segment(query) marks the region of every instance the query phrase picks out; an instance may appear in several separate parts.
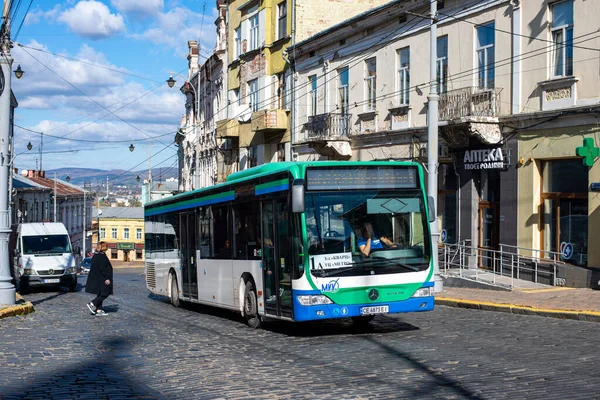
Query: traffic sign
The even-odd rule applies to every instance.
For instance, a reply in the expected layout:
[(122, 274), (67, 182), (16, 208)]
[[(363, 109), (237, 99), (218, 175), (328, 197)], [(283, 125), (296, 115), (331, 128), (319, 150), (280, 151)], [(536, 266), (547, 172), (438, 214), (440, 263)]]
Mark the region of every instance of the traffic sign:
[(444, 243), (446, 242), (447, 238), (447, 233), (446, 229), (442, 229), (441, 232), (441, 242)]
[(573, 256), (573, 245), (571, 244), (572, 243), (562, 242), (560, 247), (560, 251), (563, 257), (564, 258), (568, 260), (569, 259)]

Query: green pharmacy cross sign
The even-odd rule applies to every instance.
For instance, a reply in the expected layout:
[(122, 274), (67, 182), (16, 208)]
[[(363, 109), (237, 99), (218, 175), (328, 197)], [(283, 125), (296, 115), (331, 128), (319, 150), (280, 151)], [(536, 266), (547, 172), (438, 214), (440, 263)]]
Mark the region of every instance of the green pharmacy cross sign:
[(583, 158), (583, 164), (589, 167), (592, 167), (596, 158), (600, 155), (600, 148), (594, 146), (594, 138), (584, 138), (582, 147), (576, 147), (576, 155)]

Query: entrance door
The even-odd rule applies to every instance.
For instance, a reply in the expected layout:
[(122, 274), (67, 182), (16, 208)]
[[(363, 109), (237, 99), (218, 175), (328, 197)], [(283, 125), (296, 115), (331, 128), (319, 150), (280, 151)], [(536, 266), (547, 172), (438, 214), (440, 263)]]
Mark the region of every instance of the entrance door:
[(262, 240), (263, 274), (265, 293), (265, 312), (271, 315), (292, 317), (291, 276), (291, 232), (290, 215), (287, 198), (262, 201)]
[(499, 203), (483, 202), (479, 204), (479, 213), (480, 217), (479, 224), (479, 230), (480, 234), (479, 241), (479, 266), (490, 269), (493, 269), (494, 262), (498, 263), (500, 261), (496, 260), (497, 255), (492, 251), (486, 251), (489, 250), (498, 250), (499, 246)]
[(182, 291), (185, 298), (198, 300), (198, 296), (196, 248), (196, 235), (197, 229), (196, 224), (195, 213), (190, 213), (185, 213), (180, 215), (180, 235), (181, 241), (180, 248), (182, 272)]

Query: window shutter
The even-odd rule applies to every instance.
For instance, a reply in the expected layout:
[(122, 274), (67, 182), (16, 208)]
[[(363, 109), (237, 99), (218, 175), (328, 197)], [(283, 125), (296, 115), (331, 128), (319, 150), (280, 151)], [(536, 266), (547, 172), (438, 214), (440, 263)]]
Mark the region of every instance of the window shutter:
[(263, 47), (266, 42), (266, 10), (264, 9), (259, 12), (258, 18), (259, 24), (259, 42), (258, 40), (259, 47)]

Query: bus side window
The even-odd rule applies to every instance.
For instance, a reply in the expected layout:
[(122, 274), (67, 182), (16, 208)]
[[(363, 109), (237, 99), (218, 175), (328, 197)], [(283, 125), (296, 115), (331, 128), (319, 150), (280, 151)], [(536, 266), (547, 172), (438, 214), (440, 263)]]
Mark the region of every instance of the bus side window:
[(231, 259), (231, 253), (226, 250), (228, 245), (231, 246), (230, 231), (229, 206), (220, 206), (218, 207), (213, 207), (213, 230), (214, 234), (213, 237), (214, 253), (212, 254), (212, 258), (217, 259)]

